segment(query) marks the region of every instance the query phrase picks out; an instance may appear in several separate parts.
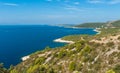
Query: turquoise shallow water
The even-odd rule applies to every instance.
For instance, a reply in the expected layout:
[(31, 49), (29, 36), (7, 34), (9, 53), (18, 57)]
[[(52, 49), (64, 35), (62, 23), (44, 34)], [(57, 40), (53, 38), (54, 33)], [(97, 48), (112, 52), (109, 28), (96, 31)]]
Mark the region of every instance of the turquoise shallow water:
[(1, 26), (0, 27), (0, 62), (4, 63), (5, 67), (9, 67), (11, 64), (14, 65), (18, 64), (21, 60), (21, 56), (22, 57), (26, 55), (30, 54), (38, 50), (43, 50), (46, 46), (55, 47), (63, 46), (65, 44), (61, 43), (57, 43), (53, 42), (53, 40), (67, 35), (80, 34), (88, 34), (92, 35), (97, 33), (91, 29), (79, 29), (67, 28), (54, 26), (40, 25), (3, 25)]

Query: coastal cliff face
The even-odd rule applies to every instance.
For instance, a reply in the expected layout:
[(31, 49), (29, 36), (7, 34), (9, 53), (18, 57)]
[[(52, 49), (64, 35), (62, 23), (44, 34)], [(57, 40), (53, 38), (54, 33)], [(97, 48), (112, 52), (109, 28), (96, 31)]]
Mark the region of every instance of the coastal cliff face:
[[(24, 61), (20, 63), (16, 66), (10, 68), (8, 73), (120, 73), (120, 27), (116, 27), (114, 28), (111, 27), (107, 28), (102, 28), (98, 30), (102, 32), (101, 33), (96, 35), (79, 35), (67, 36), (61, 39), (64, 40), (73, 41), (74, 43), (63, 46), (64, 47), (52, 48), (46, 47), (45, 50), (39, 51), (36, 52), (28, 56), (27, 57)], [(2, 73), (6, 73), (8, 72), (4, 72)], [(2, 68), (1, 68), (2, 70), (4, 69)]]

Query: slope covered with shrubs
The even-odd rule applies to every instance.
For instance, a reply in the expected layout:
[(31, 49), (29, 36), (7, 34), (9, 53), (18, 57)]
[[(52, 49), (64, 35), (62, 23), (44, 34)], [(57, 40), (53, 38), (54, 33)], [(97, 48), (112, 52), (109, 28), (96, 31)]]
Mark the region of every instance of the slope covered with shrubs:
[[(99, 43), (87, 41), (81, 39), (77, 42), (73, 44), (69, 44), (63, 47), (56, 48), (54, 49), (49, 49), (51, 48), (41, 51), (37, 52), (29, 56), (31, 57), (25, 61), (24, 61), (13, 68), (10, 72), (11, 73), (81, 73), (112, 73), (110, 72), (116, 73), (120, 73), (120, 45), (119, 47), (120, 42), (114, 43), (115, 42), (111, 42), (114, 44), (110, 45), (111, 41), (107, 43)], [(115, 49), (118, 51), (113, 51), (113, 49)]]
[[(39, 51), (36, 52), (28, 56), (30, 57), (27, 59), (15, 66), (11, 66), (8, 70), (4, 68), (2, 64), (0, 64), (0, 73), (120, 73), (120, 28), (118, 27), (112, 28), (108, 27), (110, 28), (102, 28), (98, 30), (102, 32), (101, 33), (96, 35), (72, 35), (61, 38), (64, 40), (70, 40), (76, 42), (72, 44), (68, 44), (62, 47), (52, 48), (46, 47), (45, 50)], [(116, 25), (118, 25), (117, 23)]]

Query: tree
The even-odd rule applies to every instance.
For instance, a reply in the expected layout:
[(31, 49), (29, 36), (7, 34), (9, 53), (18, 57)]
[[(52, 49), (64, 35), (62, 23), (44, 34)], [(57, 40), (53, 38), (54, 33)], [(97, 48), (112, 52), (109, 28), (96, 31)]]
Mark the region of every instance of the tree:
[(115, 73), (112, 69), (110, 70), (109, 70), (105, 73)]
[(114, 73), (120, 73), (120, 65), (116, 65), (115, 68), (112, 69), (116, 72)]
[(74, 71), (76, 66), (75, 62), (71, 62), (69, 65), (69, 69), (72, 71)]
[(62, 49), (59, 53), (58, 56), (60, 58), (62, 58), (67, 55), (67, 51)]

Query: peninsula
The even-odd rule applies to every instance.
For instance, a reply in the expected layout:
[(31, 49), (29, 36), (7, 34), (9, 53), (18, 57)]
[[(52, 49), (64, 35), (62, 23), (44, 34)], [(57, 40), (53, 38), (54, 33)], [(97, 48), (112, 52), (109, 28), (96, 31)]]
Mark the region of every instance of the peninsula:
[[(101, 24), (100, 22), (99, 27), (95, 25), (94, 27), (89, 25), (89, 27), (93, 28), (97, 28), (97, 31), (101, 31), (101, 33), (94, 35), (73, 35), (65, 36), (65, 37), (54, 40), (56, 42), (69, 43), (62, 47), (52, 48), (46, 48), (45, 50), (34, 52), (36, 53), (31, 54), (28, 56), (22, 57), (23, 61), (17, 65), (12, 67), (8, 70), (2, 67), (1, 66), (0, 71), (4, 71), (6, 73), (120, 73), (120, 23), (119, 25), (120, 21), (113, 21), (115, 22)], [(81, 28), (83, 26), (81, 25), (76, 26)], [(86, 26), (87, 28), (87, 25)]]

